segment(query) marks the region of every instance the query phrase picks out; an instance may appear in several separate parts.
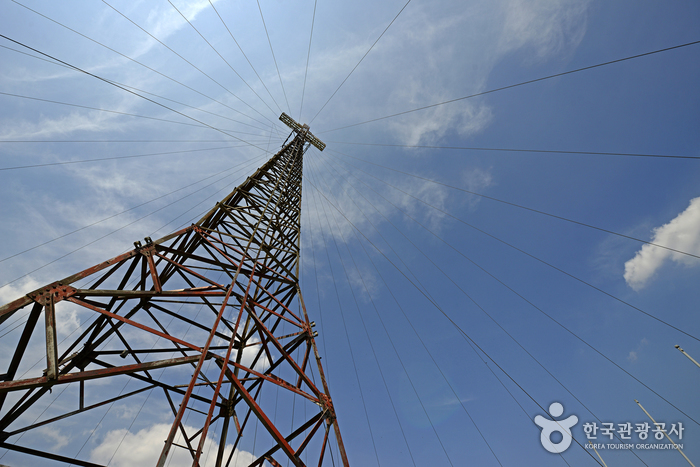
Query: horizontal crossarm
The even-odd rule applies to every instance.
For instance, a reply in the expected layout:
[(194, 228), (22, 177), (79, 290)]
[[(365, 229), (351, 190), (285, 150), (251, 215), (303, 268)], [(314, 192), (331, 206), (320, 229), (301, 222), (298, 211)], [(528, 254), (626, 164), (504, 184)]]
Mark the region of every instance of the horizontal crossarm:
[(305, 124), (301, 125), (285, 113), (283, 112), (279, 119), (283, 122), (293, 130), (304, 137), (304, 139), (313, 145), (321, 151), (325, 150), (326, 144), (322, 142), (312, 134), (311, 134), (309, 130), (309, 126)]

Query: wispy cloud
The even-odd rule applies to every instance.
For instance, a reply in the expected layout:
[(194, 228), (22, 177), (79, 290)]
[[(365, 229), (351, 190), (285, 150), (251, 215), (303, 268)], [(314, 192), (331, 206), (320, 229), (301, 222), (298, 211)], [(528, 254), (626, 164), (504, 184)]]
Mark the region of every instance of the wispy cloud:
[[(700, 255), (700, 197), (691, 200), (689, 207), (668, 223), (654, 229), (651, 242), (681, 251), (697, 255)], [(686, 266), (700, 266), (700, 260), (686, 255), (651, 245), (645, 243), (632, 259), (628, 260), (625, 264), (624, 278), (629, 286), (636, 290), (640, 290), (647, 285), (667, 259)]]
[(498, 52), (504, 54), (522, 48), (531, 48), (535, 54), (528, 56), (541, 60), (547, 59), (553, 55), (573, 50), (578, 46), (585, 34), (587, 22), (586, 11), (590, 2), (586, 0), (507, 0), (502, 3), (504, 14), (503, 28), (498, 45)]
[(442, 211), (447, 211), (448, 191), (446, 187), (439, 185), (430, 182), (410, 179), (404, 179), (400, 181), (395, 181), (391, 184), (395, 186), (400, 190), (391, 190), (388, 197), (393, 203), (419, 222), (429, 228), (435, 230), (439, 229), (441, 222), (446, 215)]
[(649, 341), (645, 338), (643, 338), (638, 345), (635, 350), (629, 352), (627, 358), (629, 362), (636, 362), (638, 359), (642, 351), (649, 343)]
[(65, 136), (77, 132), (82, 132), (99, 133), (113, 128), (113, 116), (99, 112), (93, 112), (85, 113), (74, 112), (53, 118), (49, 117), (45, 117), (37, 121), (16, 120), (3, 126), (2, 134), (0, 132), (0, 139), (4, 140), (21, 139), (40, 139), (58, 136)]
[[(480, 193), (486, 188), (493, 184), (493, 177), (490, 171), (482, 169), (477, 167), (477, 168), (468, 169), (463, 172), (462, 178), (466, 189), (473, 192)], [(475, 209), (481, 199), (482, 198), (475, 195), (469, 195), (465, 198), (469, 206), (471, 209)]]
[[(493, 118), (493, 112), (491, 108), (482, 104), (473, 105), (468, 104), (458, 107), (440, 106), (418, 114), (411, 114), (406, 117), (402, 118), (400, 122), (389, 122), (389, 126), (400, 142), (409, 145), (430, 144), (434, 143), (447, 134), (455, 131), (462, 136), (470, 136), (486, 128)], [(435, 102), (447, 100), (443, 97), (434, 99)]]
[(5, 304), (35, 290), (43, 285), (36, 281), (31, 277), (27, 277), (20, 281), (2, 288), (0, 288), (0, 303)]
[[(396, 29), (392, 27), (366, 58), (324, 111), (320, 124), (339, 126), (368, 118), (367, 108), (382, 109), (383, 116), (485, 91), (491, 73), (501, 60), (517, 51), (525, 64), (570, 56), (585, 36), (589, 0), (550, 0), (544, 1), (502, 0), (471, 2), (458, 8), (448, 2), (431, 3), (429, 7), (412, 3), (398, 19)], [(381, 132), (385, 141), (387, 132), (396, 140), (406, 144), (429, 143), (453, 133), (468, 136), (480, 132), (494, 120), (494, 111), (483, 97), (433, 108), (371, 124), (366, 133)], [(357, 48), (369, 48), (375, 36), (371, 33), (354, 41), (352, 47), (334, 48), (332, 56), (321, 53), (312, 63), (314, 95), (309, 96), (305, 108), (319, 107), (323, 102), (314, 99), (330, 94), (357, 60)], [(341, 97), (352, 94), (355, 99), (349, 100)], [(342, 110), (336, 106), (343, 101)]]
[[(126, 11), (118, 10), (134, 21), (160, 41), (166, 42), (168, 38), (183, 28), (190, 28), (186, 21), (170, 4), (154, 5), (150, 2), (139, 2), (136, 6)], [(194, 22), (199, 14), (206, 9), (211, 7), (208, 0), (199, 0), (190, 2), (176, 1), (172, 2), (175, 6), (190, 22)], [(140, 40), (134, 47), (133, 57), (141, 57), (156, 47), (165, 48), (146, 34), (138, 30), (137, 36)], [(141, 23), (134, 18), (146, 15), (146, 19)], [(143, 8), (149, 11), (139, 11)], [(216, 4), (218, 0), (212, 1)]]
[(41, 434), (48, 440), (52, 440), (53, 444), (50, 449), (53, 450), (58, 450), (67, 445), (71, 438), (71, 432), (60, 432), (56, 430), (49, 427), (44, 427), (40, 429)]

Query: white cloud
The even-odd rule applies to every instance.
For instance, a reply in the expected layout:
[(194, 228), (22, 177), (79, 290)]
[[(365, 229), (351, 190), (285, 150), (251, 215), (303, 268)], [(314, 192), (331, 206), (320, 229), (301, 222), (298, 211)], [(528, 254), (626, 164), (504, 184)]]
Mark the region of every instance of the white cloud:
[[(90, 461), (106, 465), (109, 461), (110, 467), (127, 467), (147, 465), (155, 465), (161, 452), (164, 441), (167, 437), (171, 426), (167, 424), (156, 424), (132, 434), (125, 429), (112, 430), (107, 433), (101, 443), (93, 449), (90, 455)], [(172, 447), (171, 458), (168, 465), (172, 467), (189, 467), (192, 463), (192, 459), (189, 453), (182, 448)], [(239, 466), (249, 465), (255, 458), (250, 452), (238, 451), (234, 456), (235, 461), (230, 465)], [(214, 449), (216, 445), (212, 445), (213, 439), (208, 436), (202, 459), (206, 460), (201, 465), (207, 467), (214, 465), (216, 457), (214, 451), (207, 457), (207, 448)], [(227, 457), (230, 453), (233, 445), (227, 445), (225, 452)], [(186, 426), (186, 432), (193, 433), (198, 430)]]
[(70, 335), (75, 330), (80, 327), (81, 320), (79, 316), (79, 312), (82, 311), (78, 306), (68, 302), (64, 302), (61, 306), (56, 306), (56, 324), (58, 339), (61, 340), (66, 336)]
[(38, 282), (31, 277), (27, 277), (23, 279), (8, 285), (0, 289), (0, 303), (5, 304), (21, 297), (28, 293), (37, 289), (43, 285)]
[[(392, 190), (388, 198), (395, 204), (401, 208), (419, 222), (432, 230), (439, 230), (441, 222), (446, 215), (439, 210), (450, 212), (447, 208), (448, 190), (446, 187), (427, 181), (415, 180), (403, 180), (405, 181), (392, 183), (408, 195), (396, 190)], [(425, 202), (418, 201), (417, 198)]]
[[(258, 355), (262, 347), (261, 345), (255, 345), (244, 348), (241, 359), (241, 365), (250, 368), (254, 360)], [(263, 353), (255, 364), (255, 366), (251, 368), (259, 372), (263, 372), (267, 370), (270, 366), (270, 362), (265, 353)]]
[(65, 136), (74, 132), (80, 131), (96, 133), (102, 132), (113, 126), (113, 117), (101, 112), (91, 112), (82, 114), (77, 112), (53, 118), (45, 117), (35, 122), (31, 122), (24, 120), (9, 120), (3, 123), (3, 130), (0, 135), (0, 139), (4, 140), (23, 139), (44, 139), (59, 136)]
[(39, 430), (44, 437), (49, 440), (52, 440), (54, 443), (49, 450), (54, 451), (58, 450), (67, 445), (70, 441), (70, 432), (64, 433), (60, 432), (54, 428), (50, 427), (44, 427)]
[(353, 266), (348, 269), (348, 279), (353, 289), (359, 292), (355, 295), (363, 304), (369, 304), (374, 297), (378, 296), (381, 289), (380, 285), (380, 280), (376, 273), (366, 265), (363, 266), (358, 264), (356, 269), (351, 261), (350, 266)]
[[(383, 116), (486, 91), (491, 72), (504, 58), (516, 52), (527, 63), (569, 57), (585, 36), (589, 0), (495, 0), (471, 2), (467, 5), (437, 0), (429, 5), (411, 4), (376, 45), (324, 111), (322, 120), (316, 123), (323, 129)], [(478, 97), (407, 114), (354, 129), (355, 133), (360, 130), (369, 138), (377, 130), (385, 141), (388, 134), (403, 144), (428, 144), (450, 134), (469, 136), (481, 131), (493, 121), (495, 113), (485, 98)], [(361, 56), (357, 49), (366, 51), (382, 29), (375, 25), (377, 29), (347, 41), (353, 46), (333, 47), (332, 53), (323, 51), (312, 63), (314, 94), (305, 101), (305, 109), (317, 108), (324, 103), (315, 101), (315, 95), (328, 96)], [(382, 109), (381, 114), (368, 114), (367, 108)], [(352, 95), (352, 101), (343, 98)]]
[[(700, 255), (700, 197), (691, 200), (688, 208), (668, 223), (654, 229), (651, 242), (691, 254)], [(639, 290), (646, 286), (666, 260), (670, 259), (676, 263), (688, 266), (695, 266), (700, 265), (700, 260), (686, 255), (651, 245), (646, 244), (636, 253), (635, 257), (625, 263), (624, 277), (628, 285), (634, 289)]]
[(627, 359), (631, 362), (635, 362), (639, 359), (639, 354), (642, 352), (643, 348), (647, 346), (649, 342), (646, 338), (643, 338), (640, 342), (635, 350), (629, 352)]
[(508, 0), (502, 4), (505, 14), (502, 33), (499, 44), (500, 53), (507, 53), (522, 47), (528, 47), (534, 49), (536, 57), (541, 60), (555, 54), (574, 49), (583, 39), (586, 29), (586, 12), (589, 1), (583, 0)]
[(105, 202), (111, 199), (117, 199), (123, 202), (134, 202), (131, 200), (139, 200), (152, 198), (164, 191), (161, 186), (158, 186), (153, 183), (148, 183), (146, 177), (137, 177), (130, 173), (120, 172), (116, 172), (108, 173), (103, 167), (93, 166), (91, 167), (82, 167), (78, 170), (74, 171), (75, 176), (79, 178), (84, 183), (89, 185), (95, 192), (97, 197)]
[[(168, 38), (184, 27), (191, 28), (178, 12), (170, 5), (166, 3), (155, 7), (151, 2), (146, 2), (144, 6), (150, 9), (146, 21), (142, 23), (134, 21), (155, 37), (162, 42), (167, 43)], [(194, 22), (199, 14), (207, 8), (211, 8), (209, 4), (208, 0), (199, 0), (185, 3), (176, 1), (172, 3), (190, 22)], [(165, 48), (140, 30), (137, 36), (143, 39), (133, 56), (139, 57), (145, 54), (155, 47), (163, 49)], [(133, 20), (134, 18), (134, 11), (125, 11), (124, 9), (117, 7), (118, 10)], [(213, 0), (216, 4), (219, 0)]]
[[(464, 182), (464, 185), (468, 191), (479, 193), (484, 189), (493, 184), (493, 177), (490, 172), (479, 168), (472, 168), (474, 169), (465, 170), (462, 177)], [(470, 208), (474, 209), (481, 199), (482, 198), (475, 195), (467, 195), (467, 201)]]
[[(491, 108), (485, 105), (464, 104), (460, 106), (439, 106), (420, 113), (415, 113), (403, 118), (400, 122), (390, 122), (389, 126), (403, 144), (414, 145), (434, 143), (451, 131), (456, 131), (462, 136), (469, 136), (482, 130), (491, 122), (493, 115)], [(433, 102), (446, 101), (447, 97), (436, 97)]]

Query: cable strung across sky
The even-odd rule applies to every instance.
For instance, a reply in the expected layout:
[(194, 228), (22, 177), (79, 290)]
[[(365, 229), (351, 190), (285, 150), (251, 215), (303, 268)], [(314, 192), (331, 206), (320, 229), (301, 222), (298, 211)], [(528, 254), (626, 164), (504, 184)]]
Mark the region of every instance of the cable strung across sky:
[[(46, 0), (15, 0), (2, 4), (1, 34), (33, 49), (0, 38), (0, 200), (0, 305), (20, 299), (33, 302), (0, 324), (0, 386), (41, 384), (28, 396), (9, 390), (0, 411), (0, 465), (154, 465), (216, 467), (243, 465), (343, 465), (380, 466), (405, 465), (561, 465), (687, 465), (700, 459), (699, 403), (693, 392), (698, 367), (688, 357), (699, 359), (700, 210), (697, 96), (700, 77), (696, 1), (679, 0), (671, 5), (633, 2), (478, 0), (311, 2), (275, 2), (78, 0), (71, 8)], [(314, 144), (300, 165), (255, 171), (297, 135)], [(65, 287), (52, 281), (130, 253), (134, 255)], [(198, 231), (199, 221), (214, 207), (223, 222)], [(262, 191), (241, 190), (238, 205), (224, 194), (259, 181)], [(52, 393), (42, 386), (56, 371), (62, 377), (87, 379), (55, 383)], [(249, 235), (257, 219), (272, 229), (270, 236)], [(251, 397), (229, 397), (236, 378)], [(335, 437), (334, 416), (342, 428), (342, 448)], [(314, 361), (322, 360), (327, 391)], [(546, 437), (561, 427), (560, 444)], [(239, 245), (254, 238), (248, 257)], [(190, 232), (178, 241), (169, 232)], [(277, 203), (291, 206), (277, 216)], [(344, 131), (329, 142), (329, 131)]]
[(407, 114), (473, 98), (522, 86), (555, 78), (610, 65), (639, 58), (700, 44), (700, 40), (695, 41), (631, 56), (579, 68), (513, 84), (453, 99), (412, 109), (397, 113), (331, 129), (319, 131), (318, 134), (331, 132), (358, 126)]

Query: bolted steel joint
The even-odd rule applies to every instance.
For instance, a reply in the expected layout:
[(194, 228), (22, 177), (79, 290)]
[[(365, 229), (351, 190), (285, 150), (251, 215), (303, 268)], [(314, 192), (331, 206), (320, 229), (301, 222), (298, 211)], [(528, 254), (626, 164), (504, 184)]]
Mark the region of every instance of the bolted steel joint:
[(48, 305), (52, 299), (55, 304), (56, 303), (72, 296), (76, 294), (78, 290), (73, 287), (59, 283), (54, 283), (38, 290), (27, 294), (28, 297), (37, 303), (44, 305)]

